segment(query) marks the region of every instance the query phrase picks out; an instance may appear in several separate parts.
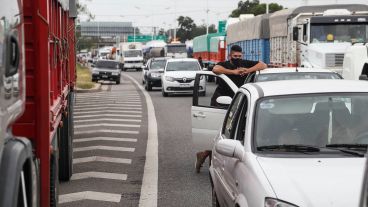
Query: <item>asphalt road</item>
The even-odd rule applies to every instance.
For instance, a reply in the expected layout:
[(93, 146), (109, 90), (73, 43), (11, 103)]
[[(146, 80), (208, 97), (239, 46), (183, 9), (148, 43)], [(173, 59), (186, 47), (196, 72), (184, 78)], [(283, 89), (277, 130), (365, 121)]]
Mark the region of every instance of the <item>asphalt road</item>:
[[(146, 154), (148, 123), (146, 101), (143, 94), (134, 83), (124, 76), (128, 75), (141, 83), (141, 72), (129, 72), (123, 72), (121, 85), (109, 84), (103, 86), (103, 91), (98, 93), (78, 94), (76, 108), (76, 134), (74, 144), (74, 174), (70, 182), (60, 184), (59, 200), (62, 206), (81, 207), (86, 206), (138, 206), (139, 202)], [(207, 162), (199, 175), (194, 172), (195, 153), (191, 137), (191, 108), (192, 96), (186, 96), (163, 97), (160, 88), (155, 88), (155, 91), (149, 92), (155, 109), (158, 129), (158, 185), (157, 206), (211, 206), (211, 189)]]

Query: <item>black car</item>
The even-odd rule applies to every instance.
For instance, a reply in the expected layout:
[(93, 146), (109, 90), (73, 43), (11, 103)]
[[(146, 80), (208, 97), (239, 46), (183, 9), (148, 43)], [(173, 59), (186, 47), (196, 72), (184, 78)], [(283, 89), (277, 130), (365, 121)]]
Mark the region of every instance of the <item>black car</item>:
[(167, 59), (170, 59), (168, 58), (153, 58), (149, 59), (143, 71), (142, 83), (145, 84), (145, 88), (147, 91), (151, 91), (152, 89), (152, 87), (161, 87), (161, 75), (163, 74)]
[(93, 68), (92, 73), (92, 81), (95, 82), (99, 81), (100, 80), (105, 80), (114, 81), (117, 83), (115, 84), (120, 84), (121, 71), (120, 67), (119, 62), (111, 60), (98, 60), (95, 65), (92, 65)]

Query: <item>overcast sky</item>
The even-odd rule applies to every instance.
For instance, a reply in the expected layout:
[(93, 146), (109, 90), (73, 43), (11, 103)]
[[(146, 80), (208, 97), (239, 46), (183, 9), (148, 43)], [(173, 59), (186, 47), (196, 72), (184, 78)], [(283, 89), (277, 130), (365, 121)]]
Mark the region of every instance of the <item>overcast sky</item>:
[[(89, 0), (80, 0), (80, 2), (86, 4), (91, 12), (96, 16), (95, 21), (131, 21), (136, 26), (141, 27), (141, 31), (148, 30), (148, 28), (144, 30), (144, 26), (153, 26), (166, 28), (166, 29), (174, 27), (176, 17), (181, 16), (179, 15), (189, 16), (195, 20), (196, 24), (202, 24), (206, 22), (206, 13), (207, 3), (208, 1), (209, 17), (209, 22), (217, 24), (218, 21), (227, 18), (233, 9), (235, 9), (239, 0)], [(363, 3), (367, 4), (368, 0), (260, 0), (265, 3), (275, 2), (289, 8), (295, 7), (306, 4), (306, 1), (309, 5), (324, 4), (335, 4), (336, 2), (340, 4), (353, 3)], [(81, 20), (85, 19), (82, 15)]]

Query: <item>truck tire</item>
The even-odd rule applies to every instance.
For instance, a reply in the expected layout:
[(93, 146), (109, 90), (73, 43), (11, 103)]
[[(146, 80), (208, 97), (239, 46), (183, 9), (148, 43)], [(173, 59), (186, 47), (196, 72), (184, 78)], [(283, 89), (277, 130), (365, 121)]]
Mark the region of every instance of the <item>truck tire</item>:
[[(50, 207), (54, 207), (58, 206), (58, 192), (59, 188), (58, 169), (59, 168), (58, 164), (59, 162), (58, 149), (55, 149), (54, 149), (52, 155), (51, 153), (50, 162)], [(54, 147), (56, 147), (57, 148), (58, 144), (58, 137), (60, 132), (60, 128), (54, 138), (54, 142), (56, 142)]]
[(60, 181), (69, 181), (72, 175), (73, 169), (72, 158), (73, 160), (72, 143), (73, 136), (71, 129), (71, 124), (73, 121), (72, 116), (71, 118), (72, 112), (71, 107), (72, 103), (71, 94), (69, 94), (68, 101), (69, 105), (68, 107), (67, 116), (63, 116), (63, 126), (60, 130), (61, 134), (60, 138), (59, 157), (59, 177)]
[(120, 83), (120, 79), (116, 81), (116, 84), (119, 85)]

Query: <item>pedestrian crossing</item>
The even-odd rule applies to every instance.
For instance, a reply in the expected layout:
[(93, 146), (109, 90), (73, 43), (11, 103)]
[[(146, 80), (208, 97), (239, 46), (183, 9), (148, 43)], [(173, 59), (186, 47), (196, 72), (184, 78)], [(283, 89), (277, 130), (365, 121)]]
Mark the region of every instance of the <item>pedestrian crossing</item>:
[[(127, 169), (131, 168), (134, 160), (137, 144), (141, 138), (142, 130), (142, 122), (144, 113), (142, 99), (138, 91), (130, 81), (126, 80), (119, 85), (104, 88), (111, 88), (111, 91), (103, 91), (95, 93), (89, 93), (77, 94), (74, 112), (74, 133), (75, 137), (73, 141), (73, 164), (74, 172), (70, 182), (66, 184), (62, 184), (62, 191), (59, 196), (59, 204), (62, 206), (88, 206), (88, 201), (108, 202), (112, 204), (107, 206), (116, 205), (121, 202), (122, 196), (118, 189), (105, 187), (111, 185), (122, 185), (129, 180), (130, 175)], [(111, 184), (96, 185), (103, 182)]]

